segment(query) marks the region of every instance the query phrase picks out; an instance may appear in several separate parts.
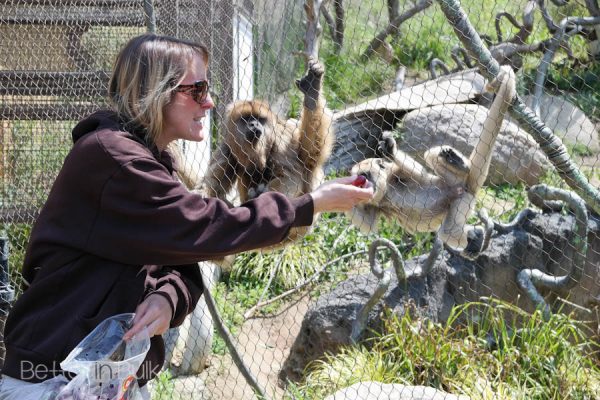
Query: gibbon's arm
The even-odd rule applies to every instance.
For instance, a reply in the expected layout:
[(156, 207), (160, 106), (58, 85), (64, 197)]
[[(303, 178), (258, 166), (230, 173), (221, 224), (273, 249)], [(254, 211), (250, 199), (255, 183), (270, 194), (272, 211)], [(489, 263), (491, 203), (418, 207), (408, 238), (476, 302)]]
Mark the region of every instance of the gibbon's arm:
[(508, 108), (516, 96), (516, 88), (515, 75), (512, 69), (507, 66), (502, 66), (498, 76), (488, 85), (488, 89), (498, 89), (497, 94), (491, 106), (479, 139), (469, 158), (470, 164), (470, 172), (466, 184), (467, 191), (474, 194), (482, 187), (487, 177), (495, 143), (504, 118)]
[(211, 158), (210, 166), (204, 179), (197, 190), (206, 197), (216, 197), (221, 199), (225, 199), (227, 194), (235, 184), (237, 180), (237, 175), (238, 163), (232, 155), (228, 145), (222, 142), (214, 152)]
[(313, 171), (317, 168), (322, 166), (328, 158), (332, 148), (333, 138), (331, 131), (332, 121), (331, 113), (326, 108), (326, 102), (322, 92), (322, 84), (324, 73), (324, 67), (318, 60), (311, 58), (308, 62), (308, 72), (304, 77), (296, 82), (297, 87), (304, 93), (303, 111), (301, 116), (300, 131), (300, 140), (298, 156), (308, 171)]

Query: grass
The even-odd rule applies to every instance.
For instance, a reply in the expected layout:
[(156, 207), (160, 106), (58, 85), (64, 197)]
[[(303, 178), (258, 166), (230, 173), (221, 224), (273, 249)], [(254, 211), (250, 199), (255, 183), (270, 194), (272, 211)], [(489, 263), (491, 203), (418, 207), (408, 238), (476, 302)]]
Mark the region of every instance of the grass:
[[(546, 323), (540, 313), (529, 314), (510, 304), (488, 298), (485, 302), (466, 304), (455, 308), (447, 324), (439, 324), (413, 317), (408, 313), (400, 317), (389, 313), (383, 333), (364, 345), (345, 348), (339, 353), (314, 362), (307, 367), (305, 382), (289, 386), (290, 398), (306, 400), (324, 398), (340, 389), (361, 381), (370, 381), (431, 386), (451, 393), (468, 395), (473, 399), (545, 400), (550, 399), (593, 399), (600, 391), (600, 370), (590, 359), (590, 350), (595, 344), (588, 339), (585, 325), (563, 314), (556, 314)], [(480, 314), (479, 323), (470, 322), (463, 324), (466, 314)], [(515, 330), (517, 321), (522, 321), (521, 329)]]
[(179, 398), (179, 396), (176, 396), (175, 389), (175, 385), (173, 381), (173, 376), (169, 370), (161, 371), (153, 381), (152, 400), (170, 400), (174, 398)]

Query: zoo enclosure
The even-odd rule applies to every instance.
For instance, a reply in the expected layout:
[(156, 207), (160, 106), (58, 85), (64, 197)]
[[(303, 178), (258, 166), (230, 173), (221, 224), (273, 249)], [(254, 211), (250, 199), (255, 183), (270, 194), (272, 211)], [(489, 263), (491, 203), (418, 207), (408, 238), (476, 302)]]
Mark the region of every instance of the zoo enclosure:
[[(218, 104), (212, 119), (212, 129), (216, 138), (225, 105), (236, 99), (255, 98), (267, 99), (282, 117), (299, 115), (299, 94), (293, 90), (293, 81), (304, 72), (304, 62), (295, 53), (303, 50), (306, 18), (302, 1), (180, 1), (176, 2), (119, 0), (25, 1), (9, 0), (0, 2), (0, 183), (0, 220), (10, 244), (9, 271), (4, 271), (18, 295), (20, 284), (18, 271), (29, 229), (70, 146), (70, 130), (78, 120), (105, 103), (104, 96), (112, 60), (121, 45), (130, 38), (149, 29), (207, 44), (211, 53), (210, 77)], [(433, 105), (424, 100), (432, 87), (419, 87), (441, 73), (455, 73), (473, 66), (473, 59), (465, 60), (462, 52), (453, 48), (461, 42), (447, 25), (438, 3), (330, 1), (321, 15), (320, 55), (327, 67), (325, 94), (336, 115), (334, 130), (339, 138), (327, 171), (343, 173), (354, 163), (377, 154), (377, 143), (383, 130), (396, 130), (406, 151), (415, 155), (434, 143), (432, 134), (428, 143), (411, 140), (404, 115)], [(568, 17), (593, 18), (600, 16), (595, 2), (524, 2), (486, 6), (478, 2), (470, 2), (466, 11), (471, 18), (478, 14), (482, 18), (473, 21), (497, 60), (520, 69), (520, 94), (532, 94), (531, 105), (540, 104), (542, 116), (557, 106), (553, 129), (564, 137), (568, 150), (597, 188), (597, 145), (598, 98), (595, 84), (598, 47), (597, 26), (593, 20), (581, 20), (577, 23), (563, 22)], [(530, 162), (536, 159), (537, 144), (530, 140), (521, 154), (509, 147), (501, 163), (521, 166), (517, 170), (494, 168), (497, 187), (505, 186), (510, 172), (518, 177), (522, 170), (535, 169)], [(182, 143), (187, 161), (201, 173), (205, 170), (210, 150), (206, 147)], [(451, 82), (441, 103), (485, 103), (485, 95), (469, 93), (465, 98), (457, 99)], [(508, 217), (512, 204), (502, 204), (490, 195), (492, 206), (498, 205), (497, 215)], [(574, 103), (582, 108), (585, 119), (570, 108), (565, 117), (560, 111)], [(406, 96), (417, 100), (404, 107), (394, 94)], [(447, 35), (442, 38), (423, 38), (435, 28)], [(447, 136), (440, 141), (459, 147), (460, 138)], [(578, 137), (576, 133), (584, 124), (593, 136)], [(598, 294), (597, 285), (585, 286), (590, 298)], [(582, 276), (598, 285), (597, 273)], [(540, 87), (556, 97), (537, 96)], [(428, 125), (434, 126), (442, 122), (425, 117)], [(549, 164), (541, 164), (537, 180)], [(389, 238), (398, 242), (408, 240), (403, 236)], [(501, 14), (504, 6), (511, 7), (510, 14)], [(350, 81), (355, 88), (344, 87), (343, 81)], [(557, 101), (570, 98), (569, 105)], [(339, 225), (348, 224), (339, 216)], [(522, 188), (532, 183), (525, 179)]]

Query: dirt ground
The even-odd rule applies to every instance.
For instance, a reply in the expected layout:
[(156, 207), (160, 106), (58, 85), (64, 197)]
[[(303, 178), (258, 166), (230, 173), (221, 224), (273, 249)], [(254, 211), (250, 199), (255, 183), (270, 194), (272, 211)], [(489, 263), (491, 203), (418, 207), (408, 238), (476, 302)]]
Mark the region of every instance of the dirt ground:
[[(266, 392), (269, 399), (282, 399), (284, 392), (277, 384), (277, 375), (299, 331), (304, 315), (308, 309), (310, 300), (307, 294), (289, 305), (274, 316), (247, 319), (240, 329), (237, 346), (245, 362)], [(244, 400), (257, 399), (252, 390), (238, 370), (228, 353), (222, 356), (212, 356), (209, 361), (210, 366), (197, 377), (176, 378), (174, 394), (182, 399), (207, 400)]]

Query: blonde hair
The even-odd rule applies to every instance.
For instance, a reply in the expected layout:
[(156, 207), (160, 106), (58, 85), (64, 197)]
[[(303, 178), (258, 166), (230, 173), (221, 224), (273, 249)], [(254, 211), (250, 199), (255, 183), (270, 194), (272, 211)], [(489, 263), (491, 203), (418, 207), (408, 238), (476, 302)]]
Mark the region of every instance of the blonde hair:
[(155, 143), (163, 130), (164, 108), (171, 100), (175, 89), (181, 82), (195, 54), (200, 54), (208, 65), (208, 51), (205, 46), (180, 39), (152, 34), (144, 34), (130, 40), (122, 49), (116, 59), (109, 85), (109, 99), (114, 109), (127, 124), (133, 127), (142, 127), (146, 133), (146, 140), (151, 144)]

